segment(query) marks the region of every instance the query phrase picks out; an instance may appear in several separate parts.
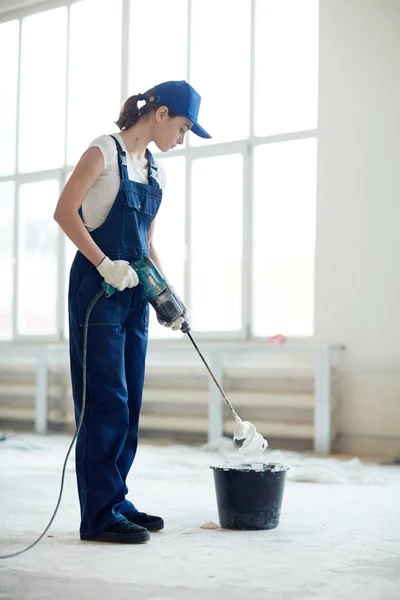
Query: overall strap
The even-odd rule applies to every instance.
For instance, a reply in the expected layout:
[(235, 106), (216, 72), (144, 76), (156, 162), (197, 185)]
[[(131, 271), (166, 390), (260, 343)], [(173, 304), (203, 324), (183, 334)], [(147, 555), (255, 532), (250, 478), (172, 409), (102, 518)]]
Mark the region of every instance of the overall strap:
[(151, 152), (147, 149), (148, 167), (148, 184), (155, 187), (159, 188), (160, 187), (158, 182), (156, 178), (158, 172), (158, 168), (155, 164), (154, 158)]
[[(121, 179), (129, 180), (127, 165), (127, 160), (126, 153), (123, 149), (117, 138), (111, 135), (115, 142), (117, 148), (118, 156), (118, 160), (120, 175)], [(159, 184), (156, 178), (158, 172), (158, 168), (155, 164), (154, 158), (151, 152), (148, 149), (146, 150), (148, 162), (148, 184), (155, 187), (160, 188)]]
[(118, 161), (120, 176), (121, 179), (129, 180), (128, 172), (127, 167), (127, 161), (126, 154), (122, 147), (117, 138), (112, 135), (111, 136), (114, 140), (117, 148), (118, 156)]

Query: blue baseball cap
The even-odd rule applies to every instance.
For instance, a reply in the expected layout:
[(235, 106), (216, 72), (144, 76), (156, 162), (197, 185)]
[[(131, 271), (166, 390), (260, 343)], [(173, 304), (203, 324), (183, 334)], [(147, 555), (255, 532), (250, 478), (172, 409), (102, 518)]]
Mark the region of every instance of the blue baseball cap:
[(164, 82), (154, 87), (154, 95), (147, 97), (143, 97), (146, 101), (168, 107), (181, 115), (186, 116), (193, 124), (191, 131), (200, 137), (205, 138), (211, 138), (211, 135), (204, 130), (197, 122), (201, 101), (201, 97), (191, 85), (184, 80), (180, 81), (172, 81)]

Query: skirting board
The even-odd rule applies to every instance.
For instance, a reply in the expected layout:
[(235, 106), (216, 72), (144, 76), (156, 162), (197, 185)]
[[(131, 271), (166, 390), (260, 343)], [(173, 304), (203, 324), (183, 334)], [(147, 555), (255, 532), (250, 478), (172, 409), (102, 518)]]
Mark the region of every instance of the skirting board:
[(345, 435), (340, 433), (336, 438), (333, 445), (333, 451), (343, 454), (355, 455), (372, 459), (392, 461), (395, 456), (399, 456), (400, 452), (400, 436), (395, 438), (384, 436)]

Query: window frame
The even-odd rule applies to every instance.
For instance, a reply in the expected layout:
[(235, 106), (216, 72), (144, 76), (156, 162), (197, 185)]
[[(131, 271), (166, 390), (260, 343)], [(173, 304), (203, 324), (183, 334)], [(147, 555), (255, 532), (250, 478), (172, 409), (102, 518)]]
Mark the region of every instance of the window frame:
[[(190, 307), (190, 233), (192, 162), (198, 158), (240, 153), (243, 157), (243, 199), (242, 288), (242, 330), (235, 332), (195, 332), (197, 339), (220, 340), (260, 341), (265, 338), (252, 334), (252, 225), (254, 198), (253, 191), (253, 151), (259, 145), (309, 138), (316, 138), (318, 144), (318, 128), (267, 136), (254, 136), (255, 44), (255, 26), (256, 0), (251, 0), (250, 65), (250, 109), (249, 113), (250, 135), (248, 139), (197, 146), (190, 145), (190, 135), (184, 147), (171, 151), (170, 156), (184, 156), (186, 160), (185, 265), (184, 270), (185, 292), (185, 301)], [(0, 176), (0, 182), (15, 181), (14, 212), (14, 273), (12, 327), (13, 338), (3, 341), (62, 342), (69, 339), (65, 330), (66, 298), (66, 243), (64, 234), (59, 228), (57, 242), (58, 261), (57, 274), (57, 332), (53, 335), (32, 335), (20, 334), (17, 329), (18, 281), (19, 258), (18, 253), (19, 207), (19, 188), (22, 183), (58, 179), (60, 194), (74, 165), (66, 163), (68, 133), (67, 129), (70, 14), (70, 6), (79, 0), (49, 0), (0, 14), (0, 24), (7, 21), (19, 19), (19, 43), (16, 128), (16, 170), (18, 166), (20, 112), (21, 46), (21, 28), (22, 19), (33, 14), (63, 6), (68, 7), (67, 24), (66, 99), (64, 165), (60, 168), (30, 173), (21, 173), (17, 171), (12, 175)], [(121, 83), (120, 96), (121, 104), (129, 94), (129, 75), (130, 57), (129, 53), (130, 15), (135, 0), (122, 0), (121, 45)], [(190, 82), (191, 15), (191, 0), (188, 0), (187, 61), (187, 78)], [(296, 340), (311, 339), (308, 337), (291, 337)], [(166, 339), (160, 339), (160, 344), (166, 344)], [(156, 157), (161, 158), (163, 153), (155, 153)], [(153, 339), (151, 343), (157, 343), (159, 339)]]

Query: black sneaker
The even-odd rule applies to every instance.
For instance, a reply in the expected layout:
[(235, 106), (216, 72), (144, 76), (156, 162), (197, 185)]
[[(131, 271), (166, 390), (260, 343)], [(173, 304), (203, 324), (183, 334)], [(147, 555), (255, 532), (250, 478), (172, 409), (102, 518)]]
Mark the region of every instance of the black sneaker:
[(85, 541), (97, 541), (102, 542), (130, 544), (147, 542), (150, 538), (150, 535), (148, 529), (138, 525), (128, 520), (115, 523), (99, 534), (90, 538), (85, 538)]
[(132, 512), (125, 516), (129, 522), (143, 527), (152, 532), (162, 530), (164, 527), (164, 522), (162, 518), (158, 516), (150, 515), (146, 513), (142, 512)]

